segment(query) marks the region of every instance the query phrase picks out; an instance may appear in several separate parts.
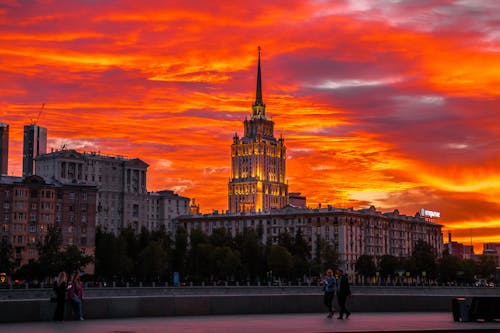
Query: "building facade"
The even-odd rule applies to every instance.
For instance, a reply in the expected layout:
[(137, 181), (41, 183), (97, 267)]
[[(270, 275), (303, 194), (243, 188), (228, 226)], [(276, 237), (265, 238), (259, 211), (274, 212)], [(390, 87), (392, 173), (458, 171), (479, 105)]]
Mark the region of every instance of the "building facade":
[(231, 213), (248, 212), (262, 212), (285, 207), (288, 203), (288, 185), (286, 181), (286, 148), (282, 136), (278, 140), (274, 135), (274, 122), (266, 118), (262, 94), (260, 58), (260, 50), (259, 48), (256, 99), (252, 106), (252, 115), (250, 120), (244, 119), (244, 136), (240, 138), (238, 134), (234, 135), (231, 147), (231, 173), (228, 185), (228, 208)]
[(259, 213), (219, 214), (212, 214), (193, 216), (184, 216), (177, 219), (178, 226), (182, 226), (189, 232), (197, 228), (210, 235), (216, 228), (226, 228), (234, 236), (238, 233), (242, 233), (245, 228), (262, 229), (262, 242), (270, 240), (273, 244), (277, 244), (280, 234), (287, 232), (294, 236), (299, 230), (311, 247), (310, 256), (313, 258), (320, 240), (328, 242), (337, 250), (341, 264), (349, 274), (354, 273), (356, 260), (362, 255), (370, 255), (376, 257), (391, 255), (398, 257), (407, 257), (411, 255), (415, 243), (419, 240), (423, 240), (435, 248), (438, 254), (442, 253), (443, 243), (441, 225), (427, 221), (417, 213), (415, 216), (402, 215), (396, 210), (390, 213), (377, 212), (373, 206), (368, 209), (357, 210), (336, 208), (330, 206), (320, 209), (303, 209), (288, 207), (282, 209)]
[(8, 175), (8, 158), (9, 138), (9, 126), (8, 124), (0, 123), (0, 175)]
[(23, 177), (29, 176), (35, 174), (36, 169), (35, 165), (36, 161), (35, 160), (38, 155), (46, 154), (47, 150), (47, 129), (34, 124), (24, 126), (23, 153)]
[(483, 246), (483, 255), (488, 255), (494, 257), (496, 261), (497, 266), (500, 267), (500, 243), (484, 243)]
[(150, 192), (148, 195), (148, 221), (147, 230), (157, 230), (162, 227), (163, 227), (165, 231), (173, 235), (175, 231), (173, 220), (177, 217), (183, 215), (190, 215), (190, 199), (179, 195), (170, 190), (164, 190), (156, 192)]
[(298, 192), (290, 192), (289, 195), (289, 205), (293, 207), (302, 208), (306, 208), (306, 197), (300, 194), (302, 193)]
[(138, 158), (130, 159), (119, 156), (109, 156), (93, 152), (89, 153), (85, 152), (81, 153), (74, 150), (60, 150), (36, 157), (36, 174), (48, 179), (53, 179), (65, 184), (82, 184), (96, 186), (98, 193), (96, 199), (97, 214), (95, 223), (104, 231), (118, 234), (122, 228), (131, 227), (134, 231), (139, 232), (142, 226), (147, 226), (148, 196), (146, 185), (146, 177), (148, 164)]
[[(12, 245), (16, 261), (20, 264), (27, 264), (29, 260), (38, 258), (37, 242), (43, 242), (49, 227), (58, 227), (61, 231), (63, 248), (73, 245), (78, 247), (86, 255), (94, 255), (95, 245), (96, 188), (92, 186), (73, 184), (62, 184), (56, 181), (45, 181), (42, 177), (34, 176), (22, 177), (4, 176), (0, 177), (0, 211), (1, 223), (0, 236), (2, 240), (7, 241)], [(86, 270), (93, 273), (93, 265), (89, 265)]]
[(469, 245), (452, 241), (452, 237), (451, 233), (448, 233), (448, 243), (444, 244), (444, 248), (447, 250), (448, 254), (452, 255), (458, 258), (463, 260), (467, 259), (475, 259), (474, 249), (472, 244)]

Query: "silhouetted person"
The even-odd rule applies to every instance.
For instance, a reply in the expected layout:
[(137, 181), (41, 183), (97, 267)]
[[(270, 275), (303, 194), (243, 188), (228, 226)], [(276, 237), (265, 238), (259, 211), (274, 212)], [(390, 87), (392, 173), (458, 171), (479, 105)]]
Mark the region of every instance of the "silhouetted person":
[(335, 293), (336, 285), (336, 281), (334, 276), (333, 275), (333, 271), (332, 269), (328, 269), (326, 273), (326, 277), (323, 281), (324, 289), (324, 298), (323, 296), (324, 303), (327, 308), (329, 313), (327, 317), (328, 318), (332, 318), (334, 311), (332, 306), (333, 298)]
[(66, 291), (67, 285), (66, 281), (67, 277), (65, 272), (60, 272), (58, 276), (57, 280), (54, 284), (54, 290), (56, 294), (56, 307), (54, 315), (54, 321), (64, 321), (64, 311), (66, 295)]
[(351, 314), (346, 308), (345, 304), (346, 304), (347, 297), (351, 295), (350, 286), (349, 284), (347, 275), (345, 275), (342, 269), (338, 269), (338, 282), (337, 280), (338, 287), (337, 296), (340, 309), (339, 316), (337, 319), (343, 319), (343, 315), (345, 314), (347, 320)]

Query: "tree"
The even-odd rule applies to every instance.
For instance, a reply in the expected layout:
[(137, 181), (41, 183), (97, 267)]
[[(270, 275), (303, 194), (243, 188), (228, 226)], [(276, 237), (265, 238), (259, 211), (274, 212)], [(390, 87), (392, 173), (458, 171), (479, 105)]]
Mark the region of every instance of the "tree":
[(484, 255), (484, 254), (480, 256), (479, 261), (477, 265), (477, 272), (479, 276), (488, 279), (492, 278), (494, 276), (496, 268), (496, 259), (494, 256), (488, 255)]
[(215, 264), (214, 253), (216, 248), (211, 244), (207, 242), (201, 242), (195, 245), (196, 249), (197, 263), (196, 272), (195, 274), (197, 279), (201, 280), (205, 280), (210, 278), (216, 275), (217, 269), (216, 271)]
[(218, 275), (226, 280), (230, 280), (231, 277), (236, 275), (238, 269), (241, 263), (240, 259), (240, 255), (238, 251), (234, 251), (230, 248), (226, 246), (221, 247), (217, 247), (214, 252), (215, 268)]
[(293, 255), (292, 260), (292, 276), (293, 278), (300, 279), (309, 273), (310, 266), (309, 262), (299, 255)]
[(376, 266), (374, 262), (373, 257), (369, 255), (361, 255), (357, 260), (355, 264), (355, 269), (358, 274), (364, 277), (371, 277), (375, 275), (376, 270)]
[(146, 280), (150, 280), (159, 281), (163, 280), (162, 278), (166, 276), (167, 262), (167, 255), (160, 241), (152, 241), (139, 253), (138, 258), (138, 275), (141, 279)]
[(461, 270), (461, 264), (460, 259), (452, 255), (446, 253), (437, 261), (437, 269), (438, 277), (441, 282), (454, 282), (458, 280), (459, 274)]
[(459, 275), (459, 280), (461, 280), (461, 282), (467, 283), (471, 283), (474, 281), (474, 277), (476, 273), (476, 264), (474, 260), (471, 259), (461, 260), (461, 271), (459, 271), (464, 273)]
[(271, 248), (270, 254), (268, 258), (268, 266), (273, 271), (273, 275), (277, 276), (281, 278), (289, 276), (292, 265), (292, 257), (288, 250), (281, 246), (277, 245), (273, 245)]
[(189, 238), (190, 240), (190, 248), (188, 252), (187, 263), (188, 270), (189, 274), (193, 276), (195, 280), (199, 280), (203, 279), (202, 269), (206, 265), (207, 253), (201, 245), (204, 244), (209, 244), (207, 235), (199, 229), (195, 229), (191, 231)]
[(425, 272), (426, 272), (426, 276), (432, 279), (436, 277), (436, 257), (437, 259), (436, 251), (433, 247), (426, 242), (422, 240), (418, 240), (416, 243), (409, 261), (411, 271), (414, 276), (418, 276)]
[(39, 257), (38, 261), (40, 265), (40, 274), (39, 278), (43, 280), (47, 277), (53, 277), (57, 275), (63, 268), (62, 263), (62, 254), (60, 250), (62, 243), (62, 237), (60, 228), (55, 226), (49, 226), (46, 234), (43, 241), (38, 243), (38, 247)]
[(96, 237), (95, 242), (96, 246), (95, 251), (95, 272), (98, 277), (110, 280), (111, 279), (121, 279), (130, 277), (133, 269), (133, 261), (127, 256), (126, 240), (122, 237), (116, 237), (113, 233), (102, 232), (99, 228), (96, 233)]
[(398, 258), (392, 255), (383, 255), (382, 257), (381, 255), (379, 262), (379, 266), (378, 268), (382, 277), (389, 277), (394, 275), (396, 270), (401, 267), (400, 266), (400, 262)]
[(71, 273), (78, 272), (88, 265), (89, 263), (93, 262), (94, 258), (90, 256), (82, 254), (80, 250), (76, 246), (72, 245), (72, 246), (67, 247), (65, 251), (61, 253), (61, 266), (63, 271)]
[(131, 264), (131, 268), (129, 272), (130, 276), (127, 277), (131, 278), (135, 275), (137, 271), (138, 261), (138, 255), (142, 249), (141, 249), (139, 241), (133, 229), (129, 226), (121, 231), (118, 237), (118, 246), (123, 246), (125, 250), (125, 254)]
[(338, 253), (336, 249), (331, 243), (327, 242), (323, 242), (322, 245), (322, 251), (321, 251), (323, 255), (321, 263), (322, 263), (322, 270), (323, 272), (327, 270), (328, 268), (332, 268), (333, 269), (339, 265), (339, 260)]
[(217, 228), (213, 230), (211, 235), (209, 236), (209, 240), (211, 244), (215, 247), (224, 247), (222, 246), (232, 247), (233, 243), (232, 235), (231, 234), (227, 229), (222, 227), (223, 228)]
[(250, 279), (254, 279), (261, 275), (263, 275), (265, 271), (265, 264), (264, 247), (257, 232), (253, 229), (245, 228), (242, 234), (240, 234), (235, 237), (238, 241), (235, 240), (236, 249), (240, 252), (241, 262), (245, 275), (249, 275)]
[(1, 242), (0, 243), (0, 272), (7, 273), (5, 274), (10, 275), (12, 271), (15, 267), (15, 261), (13, 255), (12, 247), (10, 243), (8, 242), (7, 238), (2, 238)]
[(186, 230), (182, 227), (179, 227), (176, 229), (173, 253), (172, 265), (175, 272), (179, 272), (182, 277), (186, 273), (186, 268), (185, 270), (186, 262), (188, 238)]
[(286, 228), (285, 231), (279, 234), (278, 241), (278, 245), (279, 245), (285, 248), (291, 253), (293, 253), (294, 249), (293, 246), (294, 240)]
[(298, 229), (298, 230), (295, 235), (292, 254), (301, 258), (307, 261), (310, 257), (310, 246), (307, 241), (303, 237), (301, 229)]
[(41, 266), (39, 262), (32, 259), (27, 262), (29, 263), (23, 265), (17, 269), (13, 275), (14, 279), (26, 280), (41, 279), (42, 274), (41, 273)]

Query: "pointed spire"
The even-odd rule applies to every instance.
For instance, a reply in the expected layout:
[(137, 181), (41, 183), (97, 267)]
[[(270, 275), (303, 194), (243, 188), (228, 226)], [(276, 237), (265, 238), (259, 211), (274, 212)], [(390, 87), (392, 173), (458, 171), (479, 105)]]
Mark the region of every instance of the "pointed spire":
[(261, 74), (260, 57), (260, 53), (261, 49), (259, 45), (258, 50), (258, 67), (257, 80), (256, 95), (256, 99), (252, 106), (252, 120), (257, 118), (260, 119), (266, 119), (265, 114), (265, 104), (263, 103), (262, 94), (262, 83)]
[(255, 105), (263, 105), (262, 94), (261, 74), (260, 58), (261, 48), (262, 47), (258, 46), (258, 70), (257, 77), (256, 96)]

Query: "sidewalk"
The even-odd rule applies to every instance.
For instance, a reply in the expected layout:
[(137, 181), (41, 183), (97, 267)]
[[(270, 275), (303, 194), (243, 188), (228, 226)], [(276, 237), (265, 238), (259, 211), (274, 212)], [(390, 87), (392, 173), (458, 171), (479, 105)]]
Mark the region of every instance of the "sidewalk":
[(83, 333), (178, 333), (298, 333), (361, 332), (491, 332), (500, 332), (500, 322), (485, 322), (481, 323), (473, 322), (460, 323), (452, 321), (452, 313), (371, 313), (353, 313), (348, 320), (327, 319), (325, 314), (245, 315), (221, 316), (159, 317), (149, 318), (106, 319), (97, 320), (54, 322), (39, 322), (0, 324), (0, 332), (19, 333), (23, 332), (38, 333), (60, 332)]

